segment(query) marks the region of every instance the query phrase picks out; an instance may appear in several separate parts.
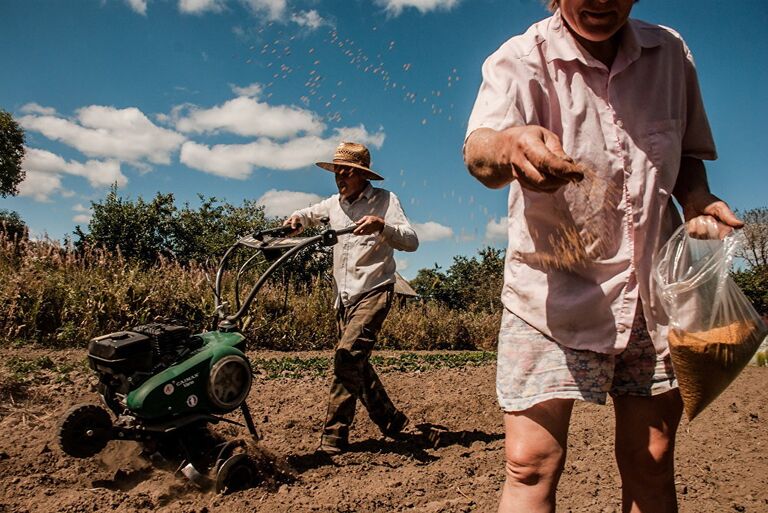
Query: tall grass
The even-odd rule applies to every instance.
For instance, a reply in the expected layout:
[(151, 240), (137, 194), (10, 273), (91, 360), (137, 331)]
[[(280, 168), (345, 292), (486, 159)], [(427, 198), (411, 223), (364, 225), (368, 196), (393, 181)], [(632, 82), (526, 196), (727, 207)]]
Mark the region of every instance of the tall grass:
[[(94, 247), (78, 252), (52, 241), (12, 241), (0, 236), (0, 344), (23, 344), (31, 342), (53, 347), (83, 347), (91, 337), (150, 322), (175, 320), (201, 331), (208, 328), (214, 307), (212, 291), (206, 277), (206, 269), (199, 265), (181, 265), (174, 261), (162, 259), (150, 267), (126, 259), (119, 252), (111, 253)], [(313, 350), (333, 347), (336, 335), (331, 289), (324, 281), (316, 280), (311, 286), (298, 290), (288, 290), (279, 283), (267, 285), (258, 295), (243, 323), (243, 330), (249, 340), (250, 347), (283, 350)], [(453, 311), (434, 303), (410, 303), (394, 306), (381, 332), (379, 347), (414, 350), (421, 349), (490, 349), (494, 347), (500, 314)]]

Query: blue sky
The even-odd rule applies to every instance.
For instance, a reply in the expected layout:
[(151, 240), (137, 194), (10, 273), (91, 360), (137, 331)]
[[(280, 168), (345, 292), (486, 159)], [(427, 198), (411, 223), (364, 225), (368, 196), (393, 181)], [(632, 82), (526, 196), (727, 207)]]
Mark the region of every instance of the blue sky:
[[(238, 204), (245, 198), (259, 199), (274, 216), (336, 192), (331, 175), (310, 163), (330, 157), (339, 139), (364, 141), (373, 151), (373, 168), (385, 176), (384, 186), (397, 193), (423, 241), (418, 252), (397, 255), (401, 272), (407, 277), (436, 263), (447, 267), (455, 254), (471, 255), (488, 243), (502, 248), (506, 190), (487, 190), (467, 174), (460, 157), (465, 128), (480, 81), (480, 65), (504, 41), (548, 14), (537, 0), (0, 0), (0, 70), (0, 106), (18, 118), (27, 131), (27, 178), (18, 197), (0, 200), (0, 208), (16, 210), (35, 232), (60, 239), (88, 221), (90, 202), (101, 199), (115, 180), (125, 196), (150, 198), (157, 192), (174, 192), (178, 203), (197, 203), (198, 192)], [(768, 4), (763, 0), (721, 1), (642, 0), (633, 9), (633, 17), (670, 26), (681, 32), (693, 52), (720, 159), (707, 165), (712, 189), (737, 209), (765, 207), (768, 179), (761, 151), (766, 146), (768, 107)]]

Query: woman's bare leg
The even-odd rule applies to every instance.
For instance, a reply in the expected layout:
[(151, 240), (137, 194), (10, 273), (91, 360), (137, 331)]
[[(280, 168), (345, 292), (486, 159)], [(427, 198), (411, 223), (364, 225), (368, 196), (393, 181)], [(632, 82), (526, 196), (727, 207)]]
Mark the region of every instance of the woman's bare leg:
[(505, 462), (506, 478), (498, 511), (502, 513), (549, 513), (555, 511), (556, 489), (564, 465), (566, 454), (568, 428), (574, 400), (555, 399), (540, 403), (526, 410), (518, 412), (508, 412), (504, 413), (505, 439)]
[(674, 476), (674, 452), (676, 431), (682, 415), (682, 402), (678, 389), (676, 389), (671, 391), (651, 397), (623, 396), (614, 398), (616, 422), (616, 458), (622, 481), (622, 513), (674, 513), (678, 512)]

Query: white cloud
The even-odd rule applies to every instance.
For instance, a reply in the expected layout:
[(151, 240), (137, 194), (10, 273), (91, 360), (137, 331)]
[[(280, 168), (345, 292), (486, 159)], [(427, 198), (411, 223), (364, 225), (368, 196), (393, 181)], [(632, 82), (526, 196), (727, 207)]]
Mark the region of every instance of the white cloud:
[(179, 0), (178, 5), (179, 11), (186, 14), (201, 14), (205, 12), (221, 12), (224, 8), (224, 0)]
[(332, 25), (328, 21), (322, 18), (316, 10), (310, 10), (308, 11), (301, 11), (291, 15), (291, 21), (292, 21), (300, 26), (310, 28), (308, 29), (314, 30), (319, 28), (324, 25)]
[(452, 237), (454, 232), (451, 228), (432, 221), (429, 221), (425, 223), (413, 223), (413, 227), (416, 232), (421, 242), (435, 241)]
[(18, 188), (19, 192), (19, 196), (26, 197), (31, 197), (40, 202), (44, 202), (49, 201), (50, 196), (56, 193), (61, 193), (63, 190), (60, 176), (43, 172), (39, 172), (27, 170), (25, 179), (20, 183)]
[(381, 149), (385, 139), (385, 134), (381, 126), (378, 132), (374, 133), (368, 133), (363, 124), (352, 127), (343, 127), (335, 129), (337, 133), (337, 136), (328, 140), (328, 143), (333, 147), (329, 150), (329, 154), (321, 158), (325, 159), (331, 154), (341, 141), (353, 141), (376, 149)]
[(116, 182), (120, 186), (127, 184), (127, 178), (121, 173), (120, 163), (114, 160), (103, 161), (89, 160), (84, 163), (71, 160), (67, 161), (63, 158), (51, 152), (34, 148), (27, 148), (22, 166), (25, 170), (52, 174), (63, 173), (84, 177), (95, 187), (109, 185)]
[(131, 9), (138, 13), (142, 15), (146, 15), (147, 5), (147, 0), (126, 0), (126, 2)]
[(508, 235), (507, 233), (508, 221), (507, 217), (501, 217), (498, 221), (494, 218), (489, 220), (486, 226), (485, 237), (486, 241), (506, 241)]
[(246, 179), (256, 167), (284, 170), (298, 169), (310, 165), (328, 154), (334, 146), (321, 138), (314, 136), (308, 136), (281, 143), (263, 138), (252, 143), (239, 145), (216, 145), (212, 147), (189, 142), (182, 146), (180, 161), (190, 167), (221, 176), (239, 179)]
[(377, 3), (384, 6), (387, 11), (394, 16), (398, 16), (405, 8), (414, 8), (423, 14), (427, 12), (440, 9), (449, 10), (458, 5), (460, 0), (377, 0)]
[(265, 206), (265, 214), (269, 216), (278, 217), (288, 216), (296, 210), (306, 207), (319, 202), (324, 198), (316, 194), (296, 191), (280, 190), (271, 189), (263, 194), (255, 203)]
[(26, 114), (54, 115), (56, 114), (56, 110), (54, 108), (46, 107), (40, 105), (36, 103), (32, 102), (33, 103), (28, 103), (22, 106), (20, 110)]
[[(244, 5), (257, 17), (263, 17), (270, 21), (285, 23), (290, 21), (308, 29), (314, 30), (324, 25), (333, 25), (328, 21), (321, 17), (319, 13), (313, 9), (306, 11), (299, 11), (288, 15), (288, 0), (238, 0)], [(228, 0), (178, 0), (177, 3), (179, 12), (192, 15), (201, 15), (208, 12), (219, 13), (227, 9)], [(136, 13), (146, 16), (148, 0), (123, 0)], [(233, 30), (241, 31), (241, 27), (237, 27)], [(440, 3), (440, 0), (432, 0), (432, 2)], [(388, 5), (387, 10), (393, 10)], [(398, 7), (398, 14), (402, 7)], [(380, 0), (380, 3), (388, 3)]]
[[(242, 96), (208, 109), (202, 109), (193, 105), (177, 106), (172, 115), (176, 116), (176, 127), (179, 131), (198, 133), (225, 131), (244, 136), (263, 136), (277, 138), (291, 137), (300, 133), (315, 134), (321, 133), (326, 125), (312, 112), (298, 107), (288, 106), (272, 106), (250, 97)], [(252, 85), (246, 89), (252, 91), (256, 88)], [(181, 113), (188, 110), (186, 114)]]
[(380, 149), (385, 137), (383, 131), (370, 134), (362, 125), (357, 127), (338, 128), (333, 136), (326, 138), (312, 135), (297, 138), (284, 142), (278, 142), (265, 138), (260, 138), (249, 144), (219, 144), (211, 147), (193, 142), (187, 142), (181, 147), (180, 161), (189, 167), (213, 174), (230, 178), (243, 179), (249, 177), (255, 167), (285, 170), (299, 169), (311, 165), (315, 162), (329, 158), (340, 141), (345, 140), (352, 140)]
[(287, 5), (287, 0), (240, 0), (256, 14), (266, 14), (268, 19), (273, 20), (278, 20), (282, 18), (285, 13)]
[(62, 189), (61, 180), (62, 173), (86, 178), (93, 187), (106, 186), (116, 182), (119, 186), (124, 186), (128, 181), (121, 171), (119, 162), (114, 160), (103, 161), (89, 160), (83, 163), (72, 160), (68, 161), (60, 156), (45, 150), (33, 148), (26, 148), (25, 155), (22, 166), (26, 173), (26, 179), (19, 185), (20, 196), (30, 196), (39, 201), (47, 201), (52, 194), (57, 193), (65, 195), (69, 192)]
[(259, 97), (263, 89), (261, 83), (253, 83), (249, 85), (242, 87), (231, 85), (230, 86), (233, 92), (239, 96), (252, 97)]
[(72, 210), (78, 214), (73, 216), (72, 221), (78, 224), (87, 225), (91, 221), (92, 217), (92, 211), (90, 207), (86, 207), (79, 203), (72, 207)]
[(401, 258), (395, 257), (396, 265), (397, 272), (401, 273), (409, 268), (409, 260), (405, 258)]
[(137, 108), (117, 109), (113, 107), (93, 105), (79, 109), (75, 120), (49, 115), (27, 115), (19, 119), (21, 125), (26, 129), (39, 132), (50, 139), (60, 141), (89, 156), (115, 159), (138, 165), (145, 160), (158, 164), (169, 164), (171, 155), (185, 139), (182, 135), (154, 124)]
[(180, 161), (189, 167), (220, 176), (237, 179), (245, 179), (249, 177), (253, 169), (259, 150), (255, 144), (239, 145), (216, 145), (212, 147), (193, 142), (185, 142), (180, 151)]

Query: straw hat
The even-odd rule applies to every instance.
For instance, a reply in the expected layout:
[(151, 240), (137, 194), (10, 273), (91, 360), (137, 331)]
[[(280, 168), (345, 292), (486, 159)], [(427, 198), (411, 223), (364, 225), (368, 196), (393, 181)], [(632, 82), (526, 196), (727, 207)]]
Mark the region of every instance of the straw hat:
[(361, 170), (363, 175), (370, 180), (383, 180), (383, 177), (369, 168), (371, 161), (370, 152), (364, 145), (350, 142), (341, 142), (335, 151), (333, 158), (333, 162), (317, 162), (316, 165), (324, 169), (335, 173), (337, 166), (342, 166), (355, 168)]

